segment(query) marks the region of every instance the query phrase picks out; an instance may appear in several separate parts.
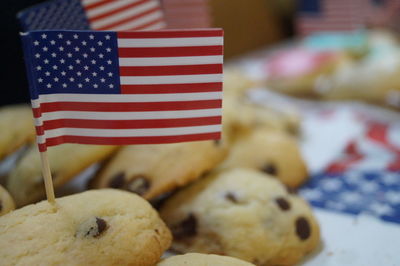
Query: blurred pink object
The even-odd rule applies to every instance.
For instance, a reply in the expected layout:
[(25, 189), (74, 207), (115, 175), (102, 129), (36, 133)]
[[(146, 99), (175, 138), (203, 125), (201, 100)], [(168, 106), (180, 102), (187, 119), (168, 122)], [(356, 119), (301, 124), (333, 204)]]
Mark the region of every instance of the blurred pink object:
[(161, 0), (164, 11), (165, 19), (167, 24), (167, 28), (207, 28), (212, 26), (212, 18), (208, 0)]

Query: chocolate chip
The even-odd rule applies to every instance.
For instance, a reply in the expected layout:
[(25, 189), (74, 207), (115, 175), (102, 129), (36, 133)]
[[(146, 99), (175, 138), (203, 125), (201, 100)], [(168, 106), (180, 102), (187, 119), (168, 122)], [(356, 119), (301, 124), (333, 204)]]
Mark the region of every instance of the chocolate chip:
[(171, 228), (172, 233), (175, 239), (179, 239), (196, 236), (197, 232), (197, 220), (193, 214), (190, 214), (188, 217), (179, 224)]
[(234, 203), (238, 203), (238, 200), (235, 194), (231, 192), (227, 192), (225, 195), (225, 198), (230, 201)]
[(114, 188), (122, 188), (124, 186), (125, 182), (125, 176), (124, 172), (119, 172), (118, 174), (114, 175), (114, 176), (109, 182), (109, 187)]
[(280, 208), (281, 209), (285, 211), (289, 210), (291, 207), (289, 202), (285, 199), (281, 197), (278, 198), (274, 200), (276, 201), (276, 202)]
[(296, 221), (296, 225), (295, 223), (296, 228), (296, 232), (298, 236), (301, 240), (305, 240), (309, 238), (311, 233), (311, 228), (309, 223), (307, 219), (303, 217), (299, 217)]
[(150, 188), (150, 184), (146, 177), (142, 175), (137, 175), (139, 176), (135, 176), (132, 180), (128, 181), (130, 182), (125, 186), (128, 191), (141, 195), (145, 194), (149, 189)]
[(271, 163), (266, 164), (264, 167), (263, 166), (261, 170), (266, 173), (272, 175), (277, 175), (277, 169), (275, 165)]
[(91, 237), (96, 238), (100, 236), (107, 230), (108, 226), (107, 222), (103, 219), (102, 218), (94, 217), (95, 218), (91, 218), (80, 225), (77, 231), (76, 236), (84, 238), (87, 238)]
[(107, 229), (107, 225), (106, 221), (100, 218), (96, 217), (96, 222), (98, 231), (96, 235), (94, 235), (94, 237), (98, 237), (99, 236)]

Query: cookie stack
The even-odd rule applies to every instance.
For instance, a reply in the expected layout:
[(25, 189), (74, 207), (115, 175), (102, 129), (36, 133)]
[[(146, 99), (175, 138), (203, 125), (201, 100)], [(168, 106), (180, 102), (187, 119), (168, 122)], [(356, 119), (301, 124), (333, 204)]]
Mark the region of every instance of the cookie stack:
[[(223, 138), (218, 141), (205, 141), (157, 145), (138, 145), (121, 147), (67, 144), (49, 148), (49, 156), (55, 188), (60, 188), (89, 166), (98, 163), (101, 167), (89, 182), (88, 191), (57, 199), (56, 205), (51, 205), (45, 201), (32, 205), (26, 205), (44, 198), (39, 155), (32, 141), (34, 133), (29, 130), (14, 147), (1, 148), (5, 150), (13, 151), (23, 146), (29, 146), (21, 154), (4, 183), (19, 209), (0, 217), (0, 265), (63, 264), (79, 265), (88, 264), (115, 265), (189, 265), (278, 265), (294, 265), (318, 246), (320, 238), (318, 224), (308, 204), (302, 199), (290, 193), (307, 180), (308, 172), (300, 153), (296, 139), (300, 120), (296, 114), (255, 105), (245, 98), (245, 91), (251, 84), (234, 72), (227, 72), (225, 84)], [(12, 199), (0, 188), (2, 214), (13, 209)], [(191, 253), (172, 257), (159, 262), (162, 254), (169, 248), (172, 253)], [(2, 109), (0, 113), (0, 122), (10, 114)], [(26, 116), (27, 127), (33, 127)]]

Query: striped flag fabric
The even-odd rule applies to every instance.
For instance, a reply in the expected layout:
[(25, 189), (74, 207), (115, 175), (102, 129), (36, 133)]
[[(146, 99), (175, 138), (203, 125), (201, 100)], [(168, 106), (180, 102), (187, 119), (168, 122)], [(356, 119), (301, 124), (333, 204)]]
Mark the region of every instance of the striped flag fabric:
[(74, 30), (87, 30), (91, 29), (96, 30), (122, 31), (135, 30), (156, 30), (165, 28), (165, 23), (161, 6), (158, 0), (52, 0), (31, 7), (19, 12), (17, 16), (20, 22), (23, 31), (59, 29)]
[(221, 132), (222, 81), (223, 73), (223, 31), (219, 29), (205, 29), (203, 30), (178, 30), (117, 32), (101, 31), (35, 31), (22, 34), (26, 64), (30, 85), (31, 100), (34, 113), (40, 151), (45, 151), (46, 147), (66, 143), (117, 145), (167, 143), (213, 139), (219, 139)]
[(186, 1), (178, 0), (163, 0), (161, 1), (167, 26), (167, 28), (173, 29), (186, 28), (207, 28), (212, 26), (212, 20), (211, 9), (209, 4), (209, 0), (184, 0)]

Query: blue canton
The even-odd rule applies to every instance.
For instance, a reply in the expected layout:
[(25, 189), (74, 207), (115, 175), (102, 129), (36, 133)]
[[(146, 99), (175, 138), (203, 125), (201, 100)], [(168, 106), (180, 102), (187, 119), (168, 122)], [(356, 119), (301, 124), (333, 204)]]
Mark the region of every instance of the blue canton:
[(300, 194), (308, 200), (314, 206), (331, 210), (353, 214), (357, 215), (362, 213), (372, 215), (387, 221), (400, 223), (400, 173), (385, 171), (350, 171), (340, 174), (319, 174), (313, 177), (309, 183), (300, 190)]
[(80, 0), (52, 0), (29, 8), (22, 11), (17, 15), (23, 31), (53, 29), (80, 30), (85, 30), (90, 29), (90, 25), (88, 21), (84, 10)]
[(304, 13), (310, 14), (314, 14), (316, 15), (320, 13), (321, 9), (321, 0), (299, 0), (298, 3), (298, 8), (299, 12)]
[(57, 93), (113, 94), (120, 93), (120, 85), (118, 56), (117, 37), (115, 32), (103, 32), (89, 31), (85, 32), (75, 31), (35, 31), (23, 36), (25, 53), (33, 59), (26, 62), (32, 62), (29, 68), (33, 90), (30, 95)]

